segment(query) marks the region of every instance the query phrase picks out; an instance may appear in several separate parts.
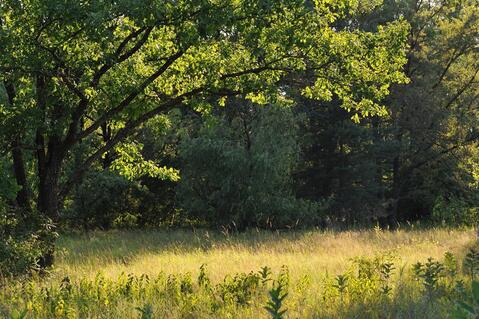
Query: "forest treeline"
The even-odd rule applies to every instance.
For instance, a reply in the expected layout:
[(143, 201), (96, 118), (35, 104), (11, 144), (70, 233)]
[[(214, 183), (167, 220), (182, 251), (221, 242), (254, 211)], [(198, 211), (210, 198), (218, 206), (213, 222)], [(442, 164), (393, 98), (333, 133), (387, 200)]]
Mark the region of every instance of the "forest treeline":
[(423, 220), (468, 226), (477, 222), (479, 195), (478, 107), (479, 103), (479, 4), (477, 0), (289, 1), (218, 1), (196, 0), (170, 1), (142, 1), (4, 0), (0, 4), (0, 235), (9, 240), (0, 241), (0, 270), (29, 266), (29, 260), (45, 267), (53, 262), (55, 232), (69, 228), (85, 230), (121, 227), (197, 226), (242, 230), (250, 227), (283, 228), (379, 223), (389, 227), (401, 222)]

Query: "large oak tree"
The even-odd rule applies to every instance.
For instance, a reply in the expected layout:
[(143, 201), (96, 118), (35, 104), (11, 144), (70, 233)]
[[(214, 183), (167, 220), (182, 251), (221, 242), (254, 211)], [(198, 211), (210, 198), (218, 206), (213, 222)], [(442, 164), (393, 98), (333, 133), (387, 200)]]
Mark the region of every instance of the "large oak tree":
[[(391, 23), (372, 32), (356, 31), (354, 26), (337, 28), (335, 24), (338, 19), (354, 14), (358, 8), (358, 0), (279, 1), (257, 0), (3, 0), (0, 4), (0, 80), (2, 84), (0, 106), (0, 141), (3, 154), (11, 156), (16, 180), (20, 187), (16, 200), (20, 206), (33, 207), (46, 216), (57, 222), (63, 201), (93, 163), (101, 159), (150, 119), (177, 107), (194, 107), (239, 94), (260, 103), (282, 97), (282, 79), (292, 73), (313, 75), (314, 80), (302, 89), (305, 96), (324, 100), (339, 99), (355, 119), (374, 114), (385, 114), (385, 109), (378, 102), (388, 94), (390, 84), (407, 81), (402, 72), (408, 28), (404, 22)], [(64, 168), (74, 147), (97, 134), (103, 134), (102, 143), (90, 144), (84, 161), (68, 171)], [(25, 164), (25, 153), (34, 160), (35, 175), (31, 182)]]

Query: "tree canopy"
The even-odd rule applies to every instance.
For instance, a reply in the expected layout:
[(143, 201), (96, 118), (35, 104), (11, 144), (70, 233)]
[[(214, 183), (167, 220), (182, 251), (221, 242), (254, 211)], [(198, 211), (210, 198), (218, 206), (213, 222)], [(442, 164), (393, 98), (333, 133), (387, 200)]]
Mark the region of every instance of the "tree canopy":
[[(36, 150), (39, 174), (39, 208), (54, 216), (58, 200), (65, 197), (91, 164), (152, 117), (182, 105), (202, 109), (212, 100), (234, 95), (244, 95), (253, 100), (264, 103), (281, 97), (281, 78), (293, 71), (308, 71), (314, 73), (314, 81), (302, 88), (306, 96), (328, 100), (334, 95), (341, 99), (343, 107), (356, 112), (354, 116), (384, 113), (384, 108), (376, 102), (387, 95), (391, 83), (407, 81), (400, 69), (405, 62), (404, 52), (407, 24), (395, 22), (371, 32), (335, 28), (334, 24), (342, 16), (357, 10), (356, 1), (316, 1), (312, 3), (297, 1), (32, 1), (3, 1), (0, 40), (3, 52), (0, 64), (7, 97), (2, 105), (2, 133)], [(89, 137), (107, 124), (115, 131), (107, 140), (88, 151), (89, 156), (66, 177), (63, 185), (57, 185), (62, 171), (62, 164), (76, 144)]]
[[(0, 6), (0, 210), (10, 210), (19, 221), (33, 213), (60, 226), (71, 225), (72, 216), (82, 217), (85, 228), (97, 223), (108, 227), (128, 218), (141, 224), (158, 223), (156, 215), (167, 216), (170, 221), (180, 216), (215, 225), (241, 220), (244, 226), (266, 225), (275, 216), (278, 228), (289, 226), (304, 217), (311, 226), (331, 220), (354, 220), (380, 215), (385, 210), (397, 220), (429, 215), (443, 203), (457, 199), (460, 207), (469, 207), (478, 185), (477, 138), (479, 8), (477, 0), (418, 1), (412, 0), (361, 1), (357, 0), (114, 0), (2, 0)], [(111, 197), (112, 206), (125, 211), (124, 216), (104, 207)], [(44, 257), (44, 264), (51, 264), (52, 248)], [(317, 217), (329, 209), (329, 218)], [(90, 214), (84, 203), (96, 208)], [(45, 230), (40, 237), (50, 240)]]

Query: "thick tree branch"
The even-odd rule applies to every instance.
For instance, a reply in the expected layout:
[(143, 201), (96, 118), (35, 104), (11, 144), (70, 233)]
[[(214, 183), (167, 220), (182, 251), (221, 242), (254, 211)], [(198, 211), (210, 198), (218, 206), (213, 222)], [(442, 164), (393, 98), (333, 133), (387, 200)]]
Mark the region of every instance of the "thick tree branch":
[(459, 99), (464, 92), (472, 85), (479, 72), (479, 68), (477, 68), (474, 73), (472, 77), (461, 87), (447, 103), (444, 107), (446, 109), (450, 107), (455, 101)]
[[(133, 32), (126, 37), (120, 44), (114, 54), (114, 57), (108, 61), (96, 72), (91, 81), (90, 86), (94, 88), (97, 87), (102, 76), (105, 74), (112, 68), (116, 65), (126, 60), (140, 50), (147, 41), (154, 27), (143, 27)], [(122, 54), (122, 53), (128, 44), (142, 33), (144, 33), (143, 35), (131, 49)]]
[[(145, 27), (133, 32), (122, 41), (115, 52), (115, 58), (103, 65), (95, 74), (89, 85), (94, 88), (97, 87), (102, 76), (110, 70), (114, 66), (126, 60), (142, 48), (148, 39), (153, 27)], [(72, 115), (68, 131), (62, 143), (62, 149), (65, 151), (74, 144), (77, 139), (80, 119), (88, 107), (89, 100), (82, 90), (70, 79), (69, 75), (61, 71), (57, 71), (58, 75), (66, 85), (68, 89), (78, 96), (80, 100)], [(38, 37), (37, 40), (39, 47), (48, 52), (57, 63), (60, 68), (64, 69), (69, 73), (71, 73), (65, 62), (57, 54), (54, 49), (42, 45)], [(123, 52), (130, 41), (139, 36), (142, 32), (144, 34), (137, 43), (129, 50), (123, 53)]]
[(455, 62), (456, 61), (467, 52), (467, 46), (463, 46), (457, 53), (455, 49), (447, 64), (439, 76), (438, 79), (432, 87), (433, 90), (442, 83), (447, 73), (452, 66)]
[(466, 146), (472, 143), (479, 141), (479, 133), (477, 133), (472, 135), (466, 139), (461, 143), (458, 143), (442, 150), (433, 156), (431, 157), (418, 162), (408, 167), (408, 171), (411, 172), (415, 170), (420, 168), (428, 163), (436, 161), (442, 158), (442, 156), (446, 155), (451, 152), (461, 147)]
[(92, 133), (96, 130), (105, 122), (109, 120), (117, 114), (124, 110), (128, 105), (152, 83), (166, 71), (177, 59), (183, 55), (184, 51), (180, 51), (169, 57), (165, 63), (154, 73), (145, 80), (139, 86), (117, 105), (105, 113), (98, 119), (92, 124), (84, 130), (78, 134), (77, 139), (82, 139), (86, 137)]
[(282, 57), (269, 62), (262, 66), (254, 68), (252, 68), (240, 71), (222, 75), (220, 78), (223, 80), (230, 78), (233, 78), (249, 74), (258, 74), (265, 71), (291, 71), (285, 68), (273, 67), (272, 65), (286, 59), (290, 57), (291, 56), (284, 56)]
[(154, 109), (143, 114), (143, 115), (136, 119), (128, 121), (122, 129), (121, 129), (104, 145), (87, 158), (83, 164), (76, 168), (62, 188), (60, 195), (60, 199), (68, 195), (72, 187), (77, 181), (81, 179), (84, 174), (94, 162), (98, 160), (107, 152), (127, 137), (137, 128), (148, 120), (159, 114), (183, 103), (184, 99), (190, 98), (195, 95), (199, 94), (205, 89), (201, 88), (198, 88), (178, 96), (163, 103)]

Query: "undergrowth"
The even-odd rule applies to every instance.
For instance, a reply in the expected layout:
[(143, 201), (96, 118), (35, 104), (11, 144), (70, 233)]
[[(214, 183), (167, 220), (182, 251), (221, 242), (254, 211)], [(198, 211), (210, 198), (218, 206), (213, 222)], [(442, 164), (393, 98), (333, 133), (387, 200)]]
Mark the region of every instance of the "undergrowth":
[(479, 284), (475, 281), (478, 273), (479, 254), (472, 248), (460, 262), (452, 253), (446, 253), (442, 260), (428, 259), (410, 266), (395, 267), (395, 256), (388, 253), (371, 258), (361, 257), (352, 259), (347, 271), (337, 276), (324, 274), (315, 282), (307, 275), (293, 281), (290, 276), (289, 268), (285, 266), (275, 272), (266, 266), (255, 272), (228, 275), (218, 282), (213, 282), (205, 264), (200, 267), (199, 275), (194, 277), (190, 273), (174, 274), (161, 273), (153, 277), (147, 275), (121, 274), (117, 279), (111, 279), (99, 272), (94, 279), (73, 280), (66, 276), (60, 283), (47, 283), (39, 278), (31, 278), (20, 281), (3, 281), (0, 293), (0, 314), (2, 318), (139, 318), (143, 319), (162, 318), (270, 318), (274, 319), (293, 318), (476, 318), (479, 311)]

